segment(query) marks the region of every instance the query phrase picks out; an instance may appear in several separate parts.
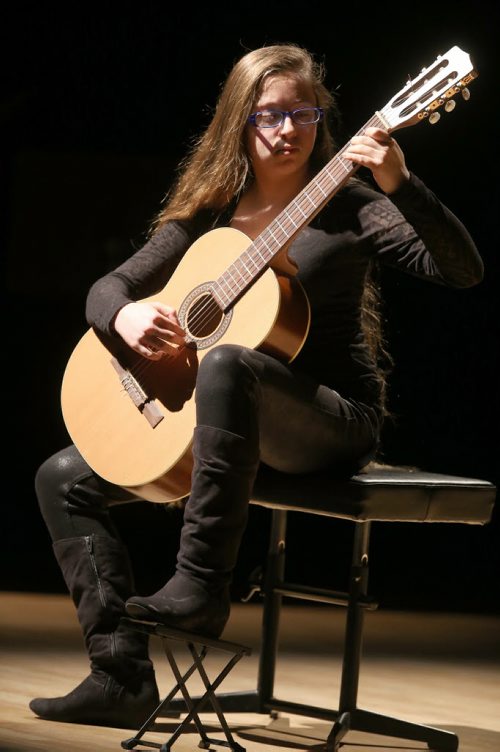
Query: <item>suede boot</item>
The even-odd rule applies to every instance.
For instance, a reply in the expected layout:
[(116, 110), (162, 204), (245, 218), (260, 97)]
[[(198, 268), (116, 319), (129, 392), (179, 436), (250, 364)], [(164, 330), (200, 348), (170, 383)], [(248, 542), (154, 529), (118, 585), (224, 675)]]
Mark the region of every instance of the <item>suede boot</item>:
[(194, 433), (193, 448), (194, 461), (192, 491), (186, 506), (175, 574), (160, 591), (148, 597), (131, 597), (126, 604), (127, 614), (135, 618), (162, 623), (175, 628), (215, 638), (220, 636), (228, 619), (230, 610), (230, 584), (248, 514), (248, 503), (259, 461), (258, 442), (223, 430), (208, 426), (197, 426)]
[(75, 605), (91, 664), (91, 674), (67, 696), (49, 699), (39, 698), (30, 701), (31, 710), (44, 719), (59, 721), (114, 726), (126, 728), (138, 728), (159, 703), (158, 691), (153, 668), (147, 652), (147, 636), (124, 628), (120, 623), (120, 618), (125, 615), (124, 602), (134, 590), (127, 551), (120, 543), (107, 536), (92, 535), (59, 540), (54, 543), (54, 552)]

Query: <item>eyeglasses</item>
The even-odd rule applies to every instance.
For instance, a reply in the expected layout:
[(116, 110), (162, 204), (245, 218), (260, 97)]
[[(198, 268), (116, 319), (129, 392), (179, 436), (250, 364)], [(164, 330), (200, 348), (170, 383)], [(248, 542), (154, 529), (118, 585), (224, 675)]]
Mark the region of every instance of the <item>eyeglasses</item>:
[(282, 125), (286, 117), (289, 116), (295, 124), (302, 126), (313, 124), (319, 122), (323, 116), (323, 109), (319, 107), (305, 107), (296, 109), (292, 111), (268, 110), (261, 111), (251, 114), (248, 118), (248, 122), (258, 128), (273, 128)]

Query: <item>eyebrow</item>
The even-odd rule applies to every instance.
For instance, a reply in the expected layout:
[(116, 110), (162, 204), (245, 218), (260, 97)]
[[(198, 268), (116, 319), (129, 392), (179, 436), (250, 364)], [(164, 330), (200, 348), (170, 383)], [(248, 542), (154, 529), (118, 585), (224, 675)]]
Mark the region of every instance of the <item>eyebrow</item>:
[[(267, 101), (264, 103), (259, 103), (255, 105), (256, 108), (265, 109), (276, 109), (281, 110), (281, 105), (274, 101)], [(296, 109), (301, 106), (309, 106), (314, 107), (315, 105), (309, 100), (297, 100), (293, 105), (293, 109)]]

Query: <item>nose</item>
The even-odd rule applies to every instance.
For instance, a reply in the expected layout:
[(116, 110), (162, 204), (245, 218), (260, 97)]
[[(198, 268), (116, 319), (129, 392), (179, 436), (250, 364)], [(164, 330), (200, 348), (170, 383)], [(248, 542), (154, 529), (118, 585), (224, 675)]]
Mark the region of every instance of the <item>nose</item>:
[(283, 122), (280, 127), (280, 131), (283, 136), (289, 133), (294, 133), (297, 127), (290, 114), (285, 114)]

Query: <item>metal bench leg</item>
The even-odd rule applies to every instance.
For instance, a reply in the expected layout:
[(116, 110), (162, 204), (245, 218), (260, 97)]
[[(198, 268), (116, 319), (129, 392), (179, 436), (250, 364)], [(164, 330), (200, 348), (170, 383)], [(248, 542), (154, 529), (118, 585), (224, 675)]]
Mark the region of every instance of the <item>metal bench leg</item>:
[(458, 737), (453, 733), (427, 726), (369, 712), (357, 708), (357, 700), (362, 644), (364, 609), (361, 604), (367, 598), (369, 566), (369, 556), (370, 522), (357, 522), (355, 529), (352, 564), (350, 579), (350, 593), (345, 632), (344, 653), (339, 708), (339, 716), (335, 722), (327, 740), (326, 749), (330, 752), (337, 752), (341, 745), (341, 741), (349, 730), (353, 730), (409, 740), (426, 742), (431, 749), (441, 752), (455, 752), (458, 748)]
[(364, 622), (364, 607), (360, 606), (360, 601), (366, 601), (368, 592), (369, 556), (369, 546), (371, 527), (371, 522), (356, 523), (354, 537), (353, 552), (350, 576), (350, 584), (349, 601), (346, 620), (342, 674), (339, 707), (339, 714), (352, 711), (356, 708), (357, 702)]

